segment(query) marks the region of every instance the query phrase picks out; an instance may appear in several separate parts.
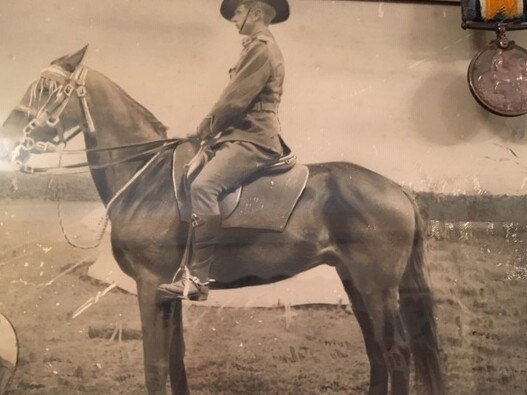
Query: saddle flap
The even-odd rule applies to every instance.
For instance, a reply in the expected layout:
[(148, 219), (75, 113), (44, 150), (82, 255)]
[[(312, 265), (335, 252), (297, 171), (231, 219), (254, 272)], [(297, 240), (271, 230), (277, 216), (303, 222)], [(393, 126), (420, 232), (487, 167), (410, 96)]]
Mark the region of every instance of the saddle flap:
[(222, 226), (225, 228), (247, 228), (278, 231), (284, 231), (290, 216), (300, 197), (306, 185), (309, 173), (307, 166), (303, 165), (297, 165), (288, 171), (278, 174), (266, 174), (248, 184), (244, 185), (242, 190), (240, 201), (232, 214), (223, 220)]
[[(267, 168), (249, 182), (240, 187), (221, 196), (219, 202), (220, 211), (222, 215), (222, 228), (247, 228), (278, 231), (282, 231), (285, 227), (290, 216), (307, 182), (309, 172), (306, 165), (295, 165), (296, 159), (295, 155), (289, 154), (274, 165)], [(190, 222), (191, 214), (191, 206), (185, 186), (184, 179), (185, 167), (194, 156), (193, 147), (189, 144), (181, 144), (174, 152), (172, 163), (172, 177), (181, 221)]]

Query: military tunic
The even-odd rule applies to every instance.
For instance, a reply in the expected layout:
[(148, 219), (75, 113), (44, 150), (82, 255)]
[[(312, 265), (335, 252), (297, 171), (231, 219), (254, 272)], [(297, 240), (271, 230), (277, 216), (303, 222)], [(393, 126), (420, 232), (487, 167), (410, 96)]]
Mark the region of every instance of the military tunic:
[(236, 187), (261, 168), (276, 161), (283, 153), (278, 112), (285, 72), (283, 57), (270, 31), (266, 30), (246, 39), (239, 61), (230, 71), (231, 80), (210, 112), (198, 129), (198, 135), (201, 139), (210, 141), (213, 156), (193, 181), (191, 187), (191, 196), (193, 212), (199, 215), (219, 215), (218, 198), (221, 193)]
[(246, 141), (271, 150), (281, 153), (282, 148), (279, 140), (280, 126), (277, 113), (283, 89), (283, 84), (285, 73), (284, 62), (282, 54), (269, 29), (247, 38), (239, 60), (235, 67), (230, 70), (231, 80), (205, 119), (208, 127), (204, 129), (199, 137), (206, 139), (222, 134), (214, 141), (220, 143), (226, 141)]

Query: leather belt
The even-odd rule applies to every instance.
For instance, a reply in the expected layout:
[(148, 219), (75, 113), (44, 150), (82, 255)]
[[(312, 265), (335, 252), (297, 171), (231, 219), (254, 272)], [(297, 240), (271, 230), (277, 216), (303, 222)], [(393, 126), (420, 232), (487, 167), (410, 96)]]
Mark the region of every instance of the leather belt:
[(278, 113), (279, 103), (259, 102), (257, 102), (252, 106), (250, 111), (265, 112), (269, 112)]

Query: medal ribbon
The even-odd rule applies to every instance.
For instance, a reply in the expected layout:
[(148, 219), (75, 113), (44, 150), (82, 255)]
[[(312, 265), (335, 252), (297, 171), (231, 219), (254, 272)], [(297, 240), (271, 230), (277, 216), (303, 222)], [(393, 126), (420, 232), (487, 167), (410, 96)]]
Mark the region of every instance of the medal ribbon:
[(481, 8), (481, 16), (484, 21), (501, 20), (509, 20), (518, 18), (523, 15), (524, 9), (523, 4), (523, 0), (479, 0)]
[(464, 19), (468, 21), (486, 22), (490, 23), (509, 22), (527, 22), (527, 15), (525, 12), (527, 9), (527, 0), (461, 0), (461, 3), (463, 10)]

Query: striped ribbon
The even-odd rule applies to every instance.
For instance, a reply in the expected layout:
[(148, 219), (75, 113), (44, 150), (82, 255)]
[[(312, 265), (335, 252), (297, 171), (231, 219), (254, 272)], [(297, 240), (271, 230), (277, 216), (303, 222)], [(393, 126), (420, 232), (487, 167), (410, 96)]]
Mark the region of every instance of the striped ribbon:
[(482, 22), (510, 22), (514, 21), (523, 22), (527, 21), (527, 16), (525, 12), (527, 9), (527, 0), (462, 0), (462, 6), (467, 20)]

